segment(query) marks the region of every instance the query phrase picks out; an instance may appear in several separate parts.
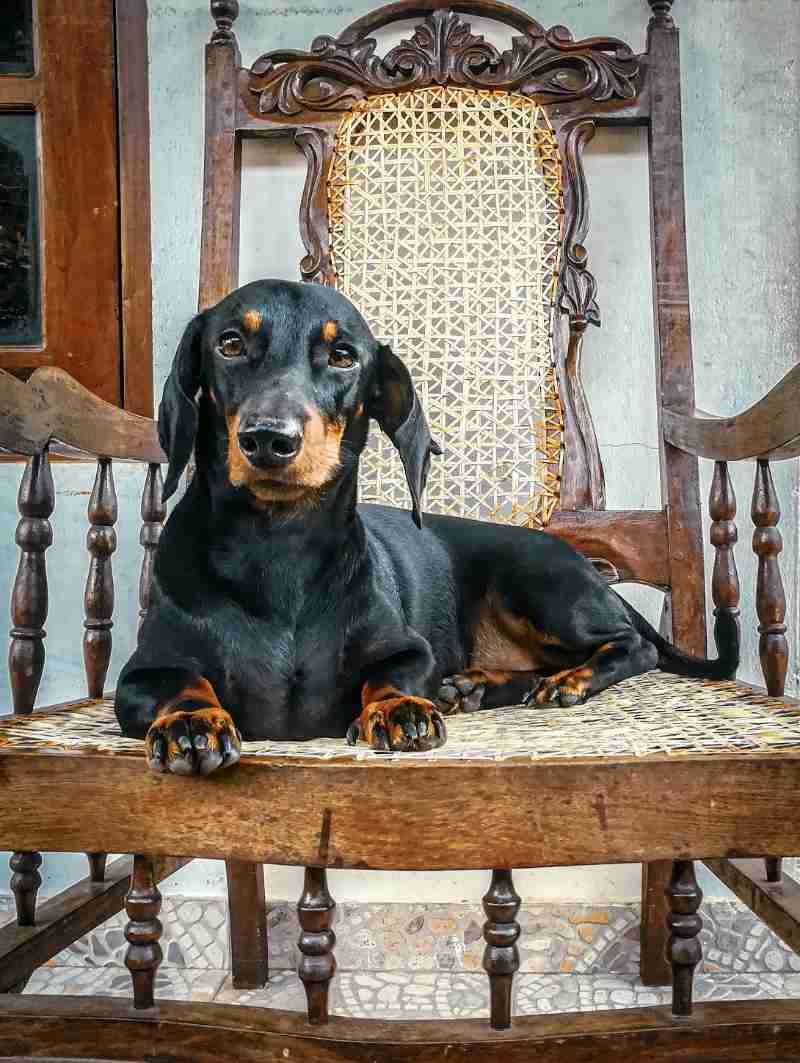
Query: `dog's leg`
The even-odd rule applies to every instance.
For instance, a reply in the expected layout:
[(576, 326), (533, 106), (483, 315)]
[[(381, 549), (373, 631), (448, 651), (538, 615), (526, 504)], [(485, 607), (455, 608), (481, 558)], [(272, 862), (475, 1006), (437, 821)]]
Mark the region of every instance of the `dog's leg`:
[(518, 704), (528, 701), (543, 680), (542, 671), (530, 670), (503, 670), (472, 668), (444, 678), (437, 694), (437, 706), (444, 716)]
[(563, 706), (570, 706), (583, 702), (589, 697), (624, 679), (652, 670), (657, 666), (658, 654), (656, 647), (632, 631), (599, 646), (583, 665), (558, 672), (543, 679), (532, 698), (535, 704), (541, 705), (551, 702), (558, 702)]

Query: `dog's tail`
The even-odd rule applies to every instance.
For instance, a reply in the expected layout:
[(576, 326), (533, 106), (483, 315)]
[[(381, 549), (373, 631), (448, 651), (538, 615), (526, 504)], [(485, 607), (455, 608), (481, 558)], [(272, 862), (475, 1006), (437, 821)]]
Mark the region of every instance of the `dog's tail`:
[(659, 654), (657, 669), (673, 674), (695, 678), (734, 679), (740, 660), (740, 634), (737, 622), (728, 612), (721, 612), (716, 619), (714, 631), (718, 654), (716, 659), (701, 658), (684, 653), (666, 641), (634, 608), (627, 606), (637, 632), (655, 646)]

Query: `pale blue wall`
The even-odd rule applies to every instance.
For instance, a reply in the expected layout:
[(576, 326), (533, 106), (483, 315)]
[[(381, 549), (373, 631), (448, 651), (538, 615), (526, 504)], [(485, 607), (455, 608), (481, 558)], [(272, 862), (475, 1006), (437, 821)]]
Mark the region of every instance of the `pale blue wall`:
[[(800, 173), (800, 2), (791, 0), (676, 0), (674, 12), (682, 33), (684, 110), (690, 269), (698, 399), (700, 407), (723, 414), (741, 409), (775, 383), (797, 357), (800, 313), (796, 276), (800, 255), (798, 180)], [(588, 152), (593, 221), (588, 242), (591, 267), (598, 277), (604, 325), (586, 338), (585, 378), (606, 468), (609, 508), (659, 506), (645, 134), (641, 131), (600, 131)], [(182, 329), (196, 305), (202, 168), (203, 46), (209, 35), (208, 5), (200, 0), (150, 0), (155, 385), (159, 391)], [(82, 585), (87, 565), (81, 536), (92, 472), (84, 467), (58, 468), (54, 547), (50, 550), (51, 606), (43, 703), (83, 692), (80, 654)], [(241, 276), (295, 275), (300, 248), (295, 219), (304, 164), (289, 150), (270, 157), (262, 144), (246, 146)], [(245, 64), (270, 47), (305, 48), (318, 33), (334, 33), (372, 4), (262, 6), (244, 1), (237, 27)], [(647, 19), (645, 0), (543, 0), (522, 5), (544, 24), (564, 23), (578, 36), (615, 35), (642, 50)], [(141, 472), (118, 470), (120, 548), (115, 560), (118, 602), (112, 674), (122, 665), (133, 643), (139, 558), (138, 511)], [(479, 897), (486, 876), (340, 876), (334, 888), (338, 898), (406, 899)], [(637, 868), (531, 873), (521, 876), (520, 892), (531, 898), (632, 899), (638, 894)], [(783, 565), (793, 642), (789, 691), (797, 690), (798, 472), (796, 461), (775, 470), (785, 516)], [(746, 677), (758, 679), (753, 621), (749, 510), (752, 466), (734, 472), (739, 502)], [(0, 596), (8, 593), (17, 559), (13, 536), (17, 468), (0, 465), (0, 490), (7, 503), (0, 521)], [(202, 861), (181, 874), (177, 887), (206, 894), (221, 891), (224, 881), (218, 864)], [(46, 864), (46, 886), (55, 887), (84, 867), (81, 858), (51, 857)], [(269, 873), (273, 896), (296, 896), (298, 876), (282, 871)], [(635, 600), (653, 616), (658, 614), (658, 595), (646, 591)]]

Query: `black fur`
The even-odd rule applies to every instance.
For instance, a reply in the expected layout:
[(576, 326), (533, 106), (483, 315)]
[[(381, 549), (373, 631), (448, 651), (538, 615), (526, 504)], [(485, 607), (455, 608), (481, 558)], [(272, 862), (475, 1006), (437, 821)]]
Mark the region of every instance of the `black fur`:
[[(159, 434), (170, 461), (165, 493), (172, 494), (194, 446), (198, 469), (165, 526), (156, 558), (152, 601), (137, 648), (119, 680), (116, 710), (124, 735), (144, 737), (161, 705), (199, 675), (207, 678), (244, 738), (297, 739), (344, 735), (360, 710), (363, 685), (385, 683), (416, 697), (434, 698), (443, 677), (460, 673), (471, 664), (476, 623), (488, 598), (558, 642), (564, 667), (581, 666), (601, 645), (611, 644), (601, 686), (654, 667), (698, 676), (733, 675), (739, 656), (733, 631), (719, 663), (690, 659), (674, 650), (604, 582), (588, 561), (562, 541), (538, 531), (430, 515), (421, 527), (420, 504), (431, 453), (438, 453), (407, 369), (396, 354), (375, 341), (365, 321), (343, 296), (322, 286), (265, 281), (245, 286), (190, 323), (178, 349), (159, 412)], [(323, 482), (305, 488), (292, 461), (244, 485), (230, 482), (228, 419), (236, 414), (241, 425), (300, 425), (306, 442), (314, 425), (334, 423), (342, 428), (337, 461)], [(357, 506), (358, 461), (373, 417), (400, 451), (412, 499), (412, 513), (378, 506)], [(221, 344), (233, 333), (242, 344), (239, 356), (225, 357)], [(242, 328), (243, 315), (255, 309), (263, 322), (255, 332)], [(332, 344), (322, 337), (325, 321), (336, 321), (338, 336)], [(244, 462), (246, 475), (263, 475)]]

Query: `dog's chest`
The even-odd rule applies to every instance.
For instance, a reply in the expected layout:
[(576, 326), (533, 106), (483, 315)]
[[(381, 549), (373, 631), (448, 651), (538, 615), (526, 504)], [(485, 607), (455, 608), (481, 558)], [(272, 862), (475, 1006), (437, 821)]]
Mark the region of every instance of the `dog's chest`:
[(320, 605), (310, 616), (303, 611), (284, 610), (251, 620), (247, 627), (247, 636), (238, 647), (227, 681), (240, 729), (253, 738), (298, 739), (326, 733), (335, 735), (342, 733), (354, 712), (342, 713), (343, 682), (346, 675), (345, 662), (346, 618), (339, 609)]

